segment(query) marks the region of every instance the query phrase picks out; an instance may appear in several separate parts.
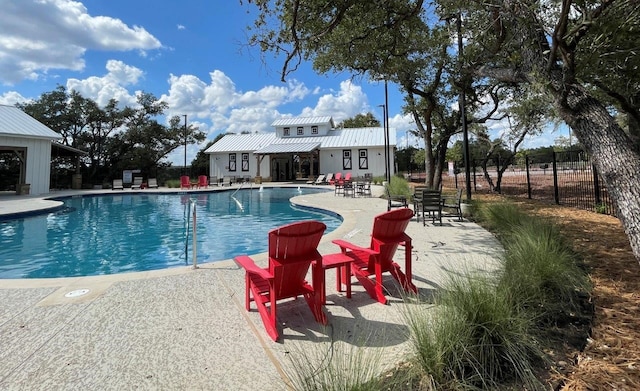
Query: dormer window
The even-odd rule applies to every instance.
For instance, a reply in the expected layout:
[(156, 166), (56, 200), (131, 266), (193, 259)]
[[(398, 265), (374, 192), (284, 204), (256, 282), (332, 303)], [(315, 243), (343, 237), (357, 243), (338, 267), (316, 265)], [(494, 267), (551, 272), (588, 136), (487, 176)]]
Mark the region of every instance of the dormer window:
[(313, 135), (317, 135), (318, 133), (318, 126), (312, 126), (311, 128), (311, 132)]
[(297, 127), (297, 135), (303, 135), (304, 133), (304, 128), (302, 127)]
[(289, 127), (285, 127), (283, 130), (283, 135), (286, 136), (290, 136), (290, 129)]

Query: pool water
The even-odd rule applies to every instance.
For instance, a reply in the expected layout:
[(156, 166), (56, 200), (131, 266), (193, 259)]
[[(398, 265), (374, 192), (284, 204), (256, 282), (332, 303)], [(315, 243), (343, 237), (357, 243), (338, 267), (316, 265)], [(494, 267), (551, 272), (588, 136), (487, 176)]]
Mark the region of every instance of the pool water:
[(197, 262), (202, 263), (230, 259), (239, 254), (254, 254), (267, 251), (267, 231), (290, 222), (312, 219), (324, 222), (329, 233), (341, 224), (340, 216), (314, 209), (294, 207), (289, 201), (292, 196), (322, 191), (317, 189), (273, 188), (264, 189), (182, 194), (122, 194), (66, 198), (63, 209), (53, 213), (0, 222), (0, 278), (50, 278), (101, 275), (162, 269), (192, 264), (192, 215), (189, 204), (196, 209)]

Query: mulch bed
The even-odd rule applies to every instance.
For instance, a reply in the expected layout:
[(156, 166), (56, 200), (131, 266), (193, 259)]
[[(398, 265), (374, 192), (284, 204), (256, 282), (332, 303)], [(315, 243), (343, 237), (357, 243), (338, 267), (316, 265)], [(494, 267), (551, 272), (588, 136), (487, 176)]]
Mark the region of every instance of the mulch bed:
[[(591, 299), (595, 306), (595, 314), (590, 335), (587, 339), (585, 348), (581, 351), (568, 352), (569, 356), (551, 374), (555, 389), (575, 391), (590, 390), (640, 390), (640, 290), (640, 265), (633, 255), (627, 238), (618, 219), (611, 216), (560, 206), (547, 204), (533, 200), (510, 198), (511, 201), (534, 213), (553, 220), (560, 226), (565, 237), (573, 243), (575, 249), (583, 258), (588, 268), (594, 286)], [(474, 195), (475, 198), (496, 201), (500, 196), (488, 195)]]

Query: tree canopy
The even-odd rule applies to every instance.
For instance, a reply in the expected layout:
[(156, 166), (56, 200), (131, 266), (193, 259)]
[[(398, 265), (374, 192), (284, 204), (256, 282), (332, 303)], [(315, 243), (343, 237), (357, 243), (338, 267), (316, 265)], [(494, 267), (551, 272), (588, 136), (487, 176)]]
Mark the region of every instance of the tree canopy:
[(178, 116), (170, 117), (168, 125), (159, 122), (168, 106), (151, 94), (143, 92), (137, 93), (137, 107), (120, 107), (119, 102), (112, 98), (105, 107), (100, 107), (95, 101), (84, 97), (75, 91), (68, 92), (65, 87), (59, 86), (53, 91), (42, 94), (38, 100), (18, 105), (18, 107), (60, 134), (64, 144), (88, 152), (87, 157), (80, 157), (81, 170), (87, 174), (89, 182), (121, 177), (123, 169), (139, 169), (148, 175), (155, 174), (156, 167), (170, 165), (164, 159), (178, 147), (203, 141), (206, 135), (194, 126), (182, 127)]
[[(636, 142), (640, 75), (637, 71), (640, 59), (637, 55), (637, 32), (640, 26), (640, 4), (626, 0), (582, 1), (566, 0), (554, 3), (520, 0), (504, 2), (472, 2), (457, 0), (438, 0), (434, 2), (419, 0), (355, 0), (329, 4), (320, 0), (250, 0), (258, 9), (251, 41), (265, 50), (285, 55), (282, 71), (283, 79), (303, 61), (312, 61), (315, 69), (321, 72), (346, 69), (376, 79), (396, 82), (406, 91), (407, 112), (413, 114), (420, 133), (425, 136), (426, 162), (439, 163), (444, 157), (439, 148), (430, 148), (446, 139), (449, 124), (454, 128), (461, 117), (450, 110), (452, 100), (459, 93), (465, 93), (469, 99), (470, 114), (480, 120), (490, 117), (499, 107), (495, 105), (486, 113), (479, 112), (480, 105), (500, 101), (524, 86), (527, 92), (537, 95), (554, 110), (543, 113), (549, 117), (557, 116), (569, 126), (592, 158), (615, 203), (636, 257), (640, 260), (640, 205), (637, 201), (640, 184), (640, 156)], [(615, 117), (623, 113), (629, 120), (621, 122)], [(434, 133), (434, 128), (445, 130), (442, 134)]]

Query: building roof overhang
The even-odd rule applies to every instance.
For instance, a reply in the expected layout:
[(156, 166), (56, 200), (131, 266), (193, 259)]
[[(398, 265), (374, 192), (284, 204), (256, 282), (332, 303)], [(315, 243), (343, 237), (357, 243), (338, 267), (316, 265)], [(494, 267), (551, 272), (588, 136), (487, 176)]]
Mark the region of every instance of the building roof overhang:
[(298, 143), (276, 144), (271, 144), (259, 149), (254, 152), (254, 154), (263, 154), (261, 155), (269, 154), (292, 153), (308, 153), (319, 148), (320, 144), (319, 142), (317, 143)]

